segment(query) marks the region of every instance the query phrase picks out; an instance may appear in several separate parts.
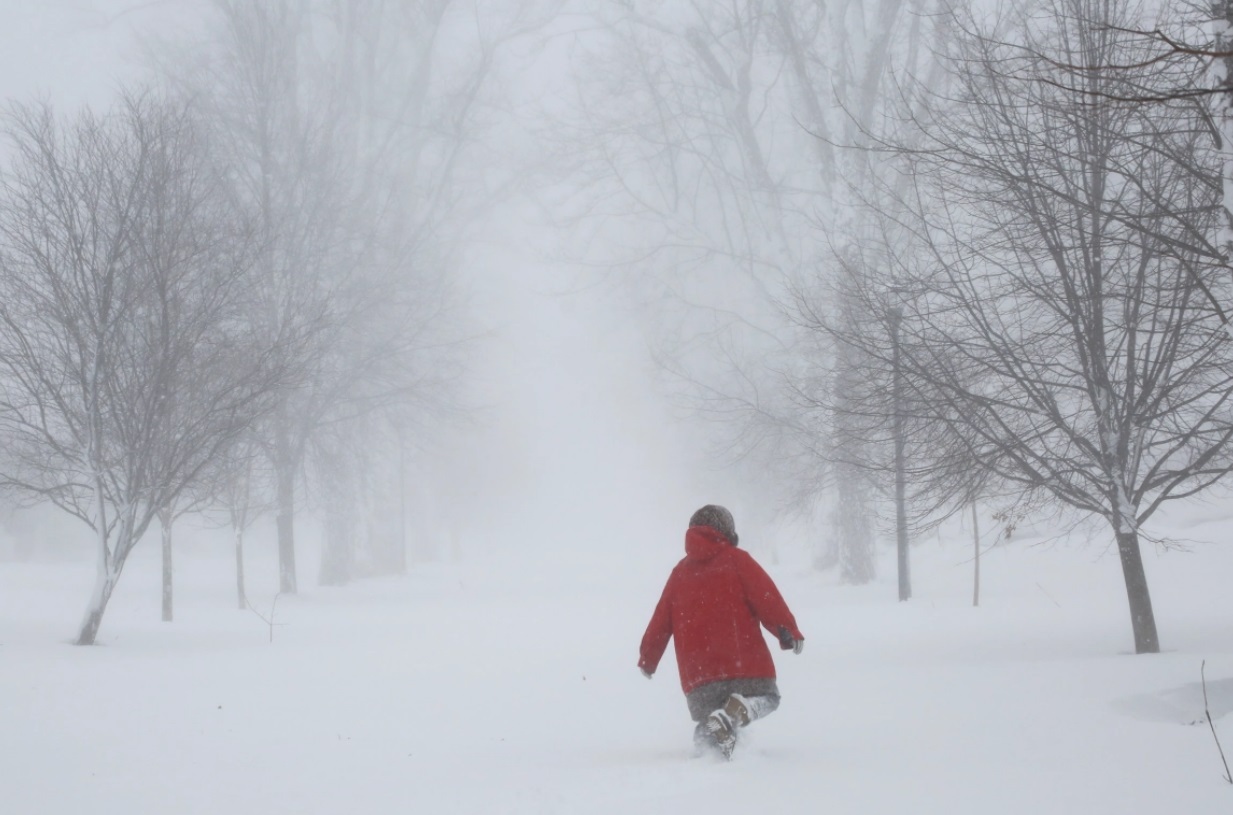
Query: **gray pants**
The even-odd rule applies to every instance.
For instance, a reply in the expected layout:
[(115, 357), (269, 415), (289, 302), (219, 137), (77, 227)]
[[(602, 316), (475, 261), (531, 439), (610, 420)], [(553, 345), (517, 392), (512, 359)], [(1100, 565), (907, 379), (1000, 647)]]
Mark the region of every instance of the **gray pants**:
[(731, 694), (735, 693), (745, 697), (748, 702), (751, 721), (758, 719), (770, 714), (779, 706), (780, 697), (775, 679), (735, 679), (718, 681), (702, 685), (685, 695), (691, 718), (696, 722), (702, 723), (711, 712), (723, 706)]

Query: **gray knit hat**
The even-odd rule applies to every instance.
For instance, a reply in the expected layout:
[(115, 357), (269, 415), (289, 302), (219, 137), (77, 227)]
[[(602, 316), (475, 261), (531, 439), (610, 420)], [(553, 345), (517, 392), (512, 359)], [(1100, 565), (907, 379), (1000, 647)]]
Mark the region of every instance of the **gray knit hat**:
[(689, 526), (706, 526), (714, 528), (725, 536), (734, 547), (738, 545), (738, 536), (735, 530), (734, 520), (731, 512), (722, 506), (708, 504), (695, 512), (690, 519)]

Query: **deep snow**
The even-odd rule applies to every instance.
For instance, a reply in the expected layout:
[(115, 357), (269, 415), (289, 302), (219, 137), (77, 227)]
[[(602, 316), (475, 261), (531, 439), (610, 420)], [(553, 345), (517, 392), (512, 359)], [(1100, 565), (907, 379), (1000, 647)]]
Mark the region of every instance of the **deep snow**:
[[(1228, 750), (1233, 747), (1232, 548), (1198, 543), (1192, 552), (1149, 553), (1147, 562), (1165, 654), (1135, 657), (1116, 557), (1097, 542), (1034, 546), (1015, 541), (993, 548), (983, 559), (983, 607), (972, 609), (967, 537), (959, 530), (928, 537), (913, 549), (915, 598), (896, 603), (892, 558), (883, 551), (881, 580), (863, 588), (842, 587), (786, 557), (776, 564), (753, 532), (741, 534), (779, 583), (808, 637), (802, 656), (776, 654), (784, 700), (779, 712), (746, 731), (733, 763), (691, 758), (691, 731), (670, 655), (650, 683), (635, 668), (638, 641), (684, 531), (664, 528), (662, 541), (631, 543), (594, 533), (534, 547), (511, 542), (506, 555), (416, 566), (412, 574), (279, 599), (273, 645), (256, 614), (235, 610), (229, 553), (223, 545), (196, 543), (180, 547), (177, 622), (158, 623), (156, 546), (139, 551), (120, 584), (96, 648), (69, 646), (91, 583), (90, 563), (0, 563), (0, 697), (4, 751), (0, 766), (0, 811), (8, 813), (389, 813), (884, 813), (1222, 813), (1233, 811), (1233, 796), (1203, 714), (1199, 665), (1206, 658), (1211, 711)], [(260, 548), (249, 559), (253, 588), (275, 585), (272, 558)], [(1187, 526), (1189, 538), (1219, 540), (1233, 523), (1217, 519)], [(254, 590), (254, 603), (265, 612), (271, 597)]]
[[(921, 540), (913, 549), (914, 599), (897, 603), (892, 553), (881, 551), (879, 582), (855, 589), (808, 570), (805, 542), (747, 523), (752, 510), (708, 487), (660, 416), (642, 400), (643, 374), (626, 361), (642, 342), (636, 332), (592, 342), (598, 313), (617, 326), (630, 321), (601, 292), (592, 309), (557, 301), (550, 312), (521, 290), (544, 274), (502, 253), (484, 290), (508, 327), (501, 363), (523, 413), (506, 421), (534, 425), (520, 456), (484, 450), (482, 466), (462, 480), (488, 497), (463, 503), (471, 525), (462, 560), (416, 565), (406, 577), (363, 581), (342, 589), (312, 588), (314, 559), (302, 552), (302, 595), (279, 599), (274, 643), (257, 615), (235, 609), (231, 553), (226, 541), (185, 539), (177, 544), (177, 621), (159, 623), (157, 546), (143, 544), (126, 568), (94, 648), (70, 646), (93, 581), (91, 558), (64, 562), (0, 560), (0, 814), (232, 815), (432, 813), (810, 814), (1233, 813), (1233, 796), (1203, 714), (1199, 664), (1206, 660), (1211, 712), (1233, 760), (1233, 506), (1226, 500), (1175, 512), (1171, 530), (1199, 541), (1191, 553), (1147, 551), (1147, 568), (1165, 654), (1135, 657), (1117, 559), (1104, 535), (1030, 547), (1031, 538), (998, 545), (983, 558), (983, 607), (971, 608), (970, 540), (960, 528)], [(778, 713), (747, 731), (732, 764), (690, 757), (691, 730), (670, 654), (651, 683), (636, 670), (638, 640), (681, 544), (683, 520), (699, 505), (715, 499), (735, 509), (742, 540), (775, 577), (808, 638), (802, 656), (777, 655), (784, 701)], [(144, 4), (130, 17), (95, 13), (116, 3), (40, 4), (7, 2), (0, 69), (14, 98), (46, 93), (67, 111), (81, 100), (100, 102), (139, 61), (122, 23), (150, 13), (184, 14), (180, 4)], [(277, 578), (269, 544), (251, 547), (247, 568), (253, 603), (266, 613)], [(36, 534), (89, 537), (68, 524)]]

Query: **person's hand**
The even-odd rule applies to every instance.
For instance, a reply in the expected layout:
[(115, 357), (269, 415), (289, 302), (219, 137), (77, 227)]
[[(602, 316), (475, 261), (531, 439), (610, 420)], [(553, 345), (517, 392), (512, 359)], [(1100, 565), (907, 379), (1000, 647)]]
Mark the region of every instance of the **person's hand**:
[(639, 669), (643, 676), (649, 680), (653, 678), (653, 673), (648, 671), (640, 665)]
[(778, 634), (781, 650), (792, 650), (794, 654), (799, 655), (803, 649), (803, 639), (796, 639), (786, 627), (782, 626), (778, 629)]

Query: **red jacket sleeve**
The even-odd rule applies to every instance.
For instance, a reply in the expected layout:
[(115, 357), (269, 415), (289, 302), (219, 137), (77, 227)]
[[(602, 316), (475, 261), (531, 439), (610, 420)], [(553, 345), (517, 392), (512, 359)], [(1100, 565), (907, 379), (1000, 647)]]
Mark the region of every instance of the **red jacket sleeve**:
[(638, 666), (649, 673), (655, 672), (672, 635), (671, 590), (673, 582), (670, 575), (642, 639)]
[(798, 627), (796, 621), (771, 578), (749, 554), (741, 550), (739, 574), (747, 600), (759, 621), (768, 631), (778, 639), (780, 627), (786, 628), (794, 639), (803, 641), (804, 637)]

